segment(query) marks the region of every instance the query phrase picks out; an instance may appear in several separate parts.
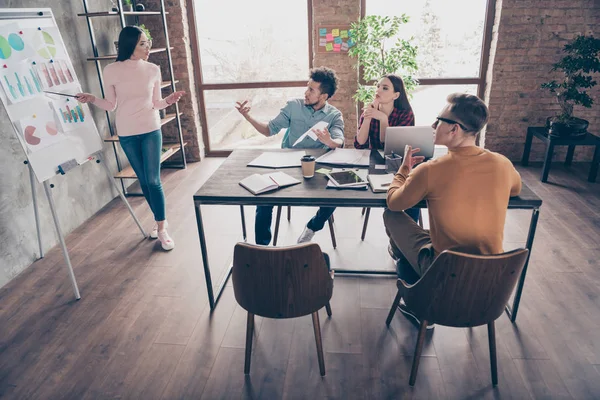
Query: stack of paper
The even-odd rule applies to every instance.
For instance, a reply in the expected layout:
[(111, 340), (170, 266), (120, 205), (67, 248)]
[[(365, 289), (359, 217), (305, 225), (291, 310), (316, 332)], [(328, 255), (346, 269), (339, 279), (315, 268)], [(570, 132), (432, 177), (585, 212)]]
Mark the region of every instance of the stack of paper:
[(271, 168), (276, 168), (301, 167), (301, 159), (305, 154), (305, 150), (299, 151), (288, 151), (268, 152), (264, 152), (259, 156), (250, 162), (247, 166)]
[(337, 148), (316, 159), (317, 163), (341, 165), (356, 166), (369, 166), (370, 154), (370, 150), (349, 149)]

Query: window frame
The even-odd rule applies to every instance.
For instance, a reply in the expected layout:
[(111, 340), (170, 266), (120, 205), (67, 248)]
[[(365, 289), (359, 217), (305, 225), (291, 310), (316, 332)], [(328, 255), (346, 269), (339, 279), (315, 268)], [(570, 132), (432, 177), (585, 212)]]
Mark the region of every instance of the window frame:
[[(425, 86), (448, 85), (477, 84), (477, 94), (479, 98), (484, 99), (487, 72), (488, 68), (492, 36), (492, 31), (495, 18), (496, 0), (487, 0), (484, 21), (482, 44), (480, 62), (479, 75), (474, 77), (459, 77), (437, 78), (419, 78), (419, 84)], [(366, 6), (367, 0), (361, 0), (361, 18), (366, 17)], [(370, 83), (365, 81), (362, 69), (359, 72), (359, 79), (361, 84), (365, 85)], [(376, 82), (371, 82), (371, 84), (376, 84)]]
[[(210, 139), (205, 101), (205, 92), (218, 90), (284, 88), (291, 87), (305, 87), (308, 80), (290, 81), (263, 81), (228, 83), (205, 83), (203, 77), (198, 34), (195, 16), (197, 11), (193, 0), (186, 0), (188, 15), (188, 21), (190, 29), (190, 43), (192, 51), (192, 58), (194, 69), (195, 84), (198, 95), (200, 118), (200, 122), (202, 129), (202, 137), (205, 148), (204, 152), (206, 157), (227, 157), (233, 150), (211, 150)], [(307, 0), (307, 8), (308, 64), (309, 69), (313, 68), (313, 34), (312, 30), (313, 20), (312, 12), (313, 4), (313, 0)]]

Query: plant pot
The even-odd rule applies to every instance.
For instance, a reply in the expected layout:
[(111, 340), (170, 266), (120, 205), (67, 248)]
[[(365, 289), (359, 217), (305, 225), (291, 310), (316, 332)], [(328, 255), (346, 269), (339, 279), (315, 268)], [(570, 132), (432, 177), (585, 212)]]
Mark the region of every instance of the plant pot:
[(137, 3), (135, 7), (135, 11), (140, 12), (146, 11), (145, 10), (145, 6), (143, 4), (139, 3)]
[(548, 117), (546, 121), (546, 126), (548, 130), (548, 134), (555, 137), (570, 137), (585, 136), (589, 123), (587, 120), (582, 119), (573, 117), (569, 120), (565, 121), (557, 121), (552, 118), (554, 117)]

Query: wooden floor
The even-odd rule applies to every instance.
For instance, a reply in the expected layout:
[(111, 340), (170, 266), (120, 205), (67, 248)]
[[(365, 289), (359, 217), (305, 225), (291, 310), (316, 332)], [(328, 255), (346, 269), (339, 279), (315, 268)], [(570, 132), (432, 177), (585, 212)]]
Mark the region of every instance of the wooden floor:
[[(331, 319), (321, 314), (327, 376), (319, 377), (311, 318), (280, 320), (257, 319), (251, 376), (243, 375), (245, 313), (236, 303), (229, 285), (214, 312), (209, 311), (191, 196), (223, 160), (210, 158), (185, 170), (163, 171), (171, 231), (178, 247), (168, 254), (160, 250), (157, 242), (143, 239), (118, 198), (66, 238), (82, 297), (75, 302), (60, 250), (55, 248), (0, 290), (0, 397), (24, 399), (146, 399), (327, 398), (350, 399), (407, 398), (437, 399), (488, 398), (600, 398), (600, 184), (587, 183), (587, 165), (567, 169), (556, 164), (546, 185), (539, 182), (540, 167), (519, 168), (525, 181), (544, 201), (518, 320), (513, 326), (504, 314), (497, 322), (499, 387), (491, 387), (486, 328), (455, 329), (438, 326), (428, 335), (415, 388), (407, 386), (417, 329), (398, 312), (388, 330), (384, 322), (395, 292), (395, 279), (336, 276)], [(333, 268), (394, 268), (387, 254), (380, 210), (373, 210), (365, 242), (359, 241), (362, 218), (358, 209), (337, 209), (335, 221), (338, 249), (333, 251), (327, 228), (314, 237), (332, 257)], [(210, 262), (216, 275), (231, 261), (233, 244), (242, 237), (238, 206), (205, 207)], [(510, 211), (507, 220), (505, 249), (523, 246), (531, 213)], [(283, 221), (280, 244), (293, 243), (314, 210), (295, 207), (291, 222)], [(152, 226), (151, 216), (141, 197), (129, 200), (147, 228)], [(247, 221), (252, 232), (253, 207), (247, 207)]]

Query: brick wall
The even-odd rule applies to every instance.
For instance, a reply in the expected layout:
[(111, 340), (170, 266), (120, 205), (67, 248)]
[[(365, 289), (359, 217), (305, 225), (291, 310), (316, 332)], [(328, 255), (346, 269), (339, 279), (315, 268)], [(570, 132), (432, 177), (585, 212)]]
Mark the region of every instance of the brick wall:
[[(558, 72), (550, 73), (551, 66), (560, 59), (563, 46), (578, 34), (593, 34), (600, 21), (600, 2), (596, 0), (497, 0), (496, 20), (487, 82), (492, 82), (486, 89), (485, 99), (489, 106), (491, 117), (483, 140), (486, 148), (502, 153), (512, 160), (519, 160), (522, 154), (527, 126), (542, 126), (546, 118), (560, 110), (555, 97), (548, 92), (540, 89), (540, 84), (549, 80), (562, 78)], [(576, 107), (574, 113), (577, 117), (589, 120), (591, 132), (600, 132), (600, 86), (596, 86), (591, 93), (596, 103), (591, 109)], [(577, 147), (575, 155), (577, 161), (590, 161), (592, 156), (592, 147)], [(531, 160), (543, 160), (543, 147), (539, 141), (534, 140), (532, 149)], [(558, 148), (554, 157), (564, 159), (565, 149)]]
[[(168, 13), (167, 20), (170, 46), (174, 48), (171, 53), (175, 78), (179, 81), (176, 86), (177, 90), (183, 90), (187, 93), (179, 102), (179, 109), (182, 114), (181, 121), (184, 142), (187, 142), (186, 149), (186, 157), (188, 161), (199, 161), (204, 155), (204, 148), (201, 138), (201, 128), (199, 118), (198, 104), (192, 62), (192, 51), (190, 45), (190, 33), (185, 0), (167, 0), (164, 5)], [(144, 24), (151, 32), (154, 47), (166, 47), (161, 18), (156, 16), (140, 17), (140, 23)], [(170, 79), (166, 53), (157, 53), (150, 56), (150, 61), (161, 66), (164, 81)], [(178, 134), (176, 120), (162, 126), (164, 141), (176, 142)], [(160, 11), (160, 0), (143, 0), (147, 11)], [(175, 113), (175, 106), (167, 107), (167, 113)], [(171, 93), (171, 89), (163, 89), (163, 97)]]
[(315, 26), (321, 24), (349, 24), (359, 19), (360, 15), (360, 0), (313, 0), (313, 63), (314, 67), (325, 66), (334, 69), (340, 81), (339, 88), (330, 102), (343, 113), (345, 125), (345, 139), (346, 147), (352, 145), (356, 133), (357, 117), (356, 104), (352, 97), (356, 91), (357, 85), (358, 73), (352, 66), (356, 60), (348, 57), (347, 53), (316, 53), (319, 37), (314, 34)]
[[(539, 126), (559, 109), (556, 99), (549, 93), (539, 88), (541, 83), (561, 77), (558, 73), (550, 73), (551, 65), (560, 59), (563, 45), (579, 33), (586, 34), (593, 33), (600, 22), (600, 0), (496, 0), (496, 18), (487, 81), (485, 99), (490, 108), (491, 118), (482, 140), (485, 147), (504, 154), (513, 160), (519, 160), (522, 153), (527, 126)], [(184, 136), (188, 143), (187, 154), (190, 160), (199, 160), (204, 153), (189, 41), (189, 28), (187, 19), (186, 0), (167, 0), (166, 3), (171, 44), (175, 48), (173, 52), (175, 75), (180, 81), (177, 88), (189, 92), (180, 103)], [(356, 131), (357, 117), (356, 105), (352, 98), (357, 86), (357, 71), (351, 67), (356, 62), (345, 54), (330, 54), (316, 53), (318, 37), (313, 35), (313, 65), (334, 68), (340, 79), (340, 87), (330, 102), (341, 110), (344, 116), (346, 144), (350, 146)], [(360, 0), (313, 0), (313, 28), (319, 24), (349, 24), (360, 17)], [(597, 103), (591, 110), (576, 106), (575, 115), (590, 121), (591, 131), (600, 132), (600, 86), (591, 91)], [(160, 21), (155, 17), (146, 17), (142, 22), (151, 29), (157, 46), (163, 45)], [(591, 159), (591, 148), (577, 148), (575, 156), (578, 161)], [(162, 64), (164, 78), (169, 78), (164, 55), (153, 55), (151, 61)], [(542, 144), (535, 141), (532, 150), (532, 160), (542, 160)], [(175, 135), (175, 125), (171, 123), (163, 126), (166, 138)], [(159, 9), (159, 0), (147, 0), (147, 9)], [(564, 157), (564, 150), (559, 148), (555, 157)]]

